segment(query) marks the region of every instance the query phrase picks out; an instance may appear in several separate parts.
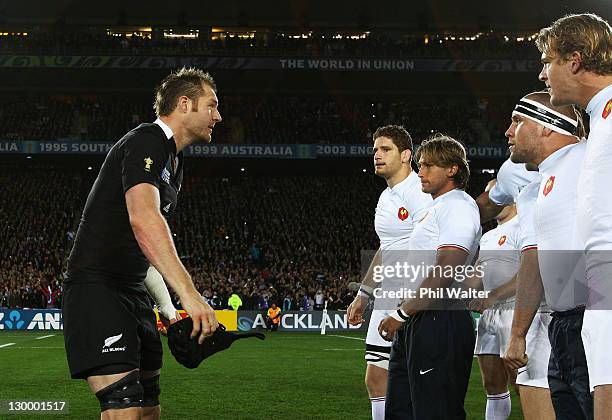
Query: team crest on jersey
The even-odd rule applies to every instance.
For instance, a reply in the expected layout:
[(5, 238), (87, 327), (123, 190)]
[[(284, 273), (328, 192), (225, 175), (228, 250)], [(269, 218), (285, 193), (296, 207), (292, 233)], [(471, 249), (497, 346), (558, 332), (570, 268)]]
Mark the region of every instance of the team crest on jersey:
[(551, 176), (546, 182), (546, 183), (543, 190), (543, 195), (546, 196), (550, 193), (554, 186), (555, 176)]
[(612, 99), (610, 99), (606, 104), (603, 110), (602, 114), (602, 118), (605, 119), (612, 113)]
[(145, 165), (144, 170), (148, 172), (150, 171), (151, 167), (152, 163), (153, 165), (153, 160), (149, 157), (148, 157), (144, 159)]
[(507, 238), (506, 235), (502, 235), (499, 239), (498, 241), (498, 245), (501, 246), (505, 243)]
[(403, 207), (402, 207), (398, 209), (398, 218), (403, 221), (407, 219), (409, 216), (409, 212)]

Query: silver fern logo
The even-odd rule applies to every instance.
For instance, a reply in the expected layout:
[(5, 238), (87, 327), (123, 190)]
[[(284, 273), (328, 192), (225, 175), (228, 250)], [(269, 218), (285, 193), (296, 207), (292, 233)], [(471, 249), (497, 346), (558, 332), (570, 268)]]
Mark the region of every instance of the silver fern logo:
[(102, 353), (107, 353), (111, 352), (124, 351), (126, 350), (126, 346), (122, 347), (113, 347), (115, 348), (109, 347), (112, 345), (117, 342), (121, 339), (123, 334), (113, 336), (109, 337), (104, 340), (104, 344), (102, 348)]

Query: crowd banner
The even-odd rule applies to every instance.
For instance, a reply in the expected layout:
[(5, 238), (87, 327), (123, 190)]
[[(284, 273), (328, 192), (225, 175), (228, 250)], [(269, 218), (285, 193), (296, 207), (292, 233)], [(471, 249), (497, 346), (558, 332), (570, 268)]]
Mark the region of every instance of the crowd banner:
[[(281, 312), (281, 319), (278, 331), (305, 332), (320, 332), (324, 322), (325, 324), (326, 332), (357, 331), (367, 331), (367, 323), (356, 326), (348, 325), (347, 315), (346, 311), (328, 311), (326, 315), (321, 311), (288, 311), (286, 312)], [(238, 310), (238, 330), (243, 331), (267, 329), (265, 311), (246, 311)]]
[[(228, 158), (300, 159), (327, 158), (371, 158), (373, 154), (372, 146), (367, 144), (226, 144), (189, 145), (184, 152), (186, 156), (195, 157)], [(17, 141), (0, 140), (0, 154), (87, 155), (106, 155), (113, 145), (113, 142), (47, 141), (23, 140)], [(508, 149), (506, 145), (467, 145), (466, 150), (469, 158), (490, 159), (503, 159), (507, 157)]]
[(398, 57), (394, 58), (371, 57), (367, 58), (349, 57), (345, 58), (333, 57), (326, 58), (316, 57), (243, 57), (197, 56), (95, 55), (0, 55), (0, 68), (87, 68), (110, 69), (170, 69), (182, 67), (196, 67), (214, 70), (220, 69), (235, 70), (319, 71), (352, 71), (433, 72), (539, 72), (541, 65), (539, 60), (483, 59), (458, 60), (454, 59), (426, 59)]

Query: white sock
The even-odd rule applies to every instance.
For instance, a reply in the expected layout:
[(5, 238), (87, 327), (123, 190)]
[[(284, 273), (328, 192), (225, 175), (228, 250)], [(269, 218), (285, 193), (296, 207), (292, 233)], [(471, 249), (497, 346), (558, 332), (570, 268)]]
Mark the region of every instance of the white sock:
[(381, 397), (376, 397), (370, 398), (372, 410), (372, 420), (384, 420), (385, 416), (385, 396)]
[(487, 395), (487, 402), (486, 407), (485, 420), (506, 420), (509, 416), (511, 412), (511, 401), (510, 394), (507, 390), (506, 392), (500, 394), (492, 395)]

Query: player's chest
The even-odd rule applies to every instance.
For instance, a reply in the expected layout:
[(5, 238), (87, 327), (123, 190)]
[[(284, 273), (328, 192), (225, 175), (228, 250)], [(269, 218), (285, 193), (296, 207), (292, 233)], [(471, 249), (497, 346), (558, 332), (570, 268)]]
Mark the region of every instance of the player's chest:
[(404, 236), (412, 231), (414, 222), (410, 210), (409, 205), (398, 198), (392, 197), (379, 204), (376, 209), (375, 220), (375, 228), (380, 237), (387, 237), (391, 236), (395, 237)]

